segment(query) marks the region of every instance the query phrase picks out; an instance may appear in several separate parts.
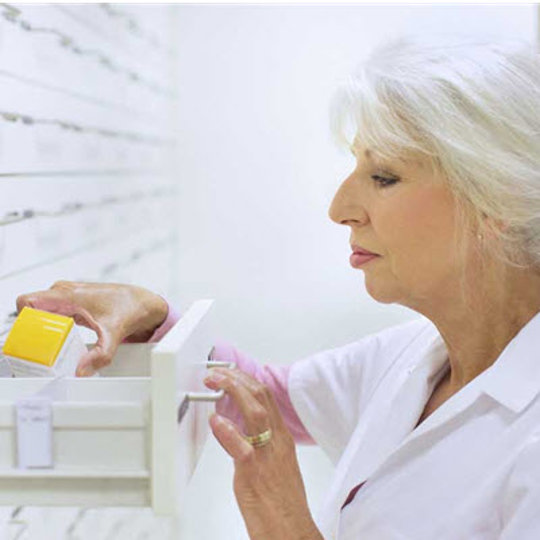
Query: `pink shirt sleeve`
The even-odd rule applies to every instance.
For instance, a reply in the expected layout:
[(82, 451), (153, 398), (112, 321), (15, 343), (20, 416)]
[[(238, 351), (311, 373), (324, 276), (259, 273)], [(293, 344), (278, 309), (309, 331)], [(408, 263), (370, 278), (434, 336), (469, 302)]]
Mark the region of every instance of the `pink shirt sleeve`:
[(168, 313), (167, 316), (161, 325), (157, 327), (151, 337), (149, 338), (148, 342), (151, 343), (159, 342), (176, 323), (181, 317), (180, 313), (173, 308), (169, 305)]
[(123, 340), (123, 343), (138, 343), (142, 342), (153, 343), (159, 342), (181, 317), (180, 313), (178, 312), (167, 303), (168, 307), (168, 312), (166, 317), (162, 324), (155, 329), (153, 333), (149, 338), (143, 337), (137, 335), (128, 337)]
[[(272, 392), (289, 430), (298, 444), (314, 444), (314, 441), (301, 422), (290, 400), (288, 389), (288, 377), (290, 366), (262, 366), (227, 343), (219, 341), (214, 347), (212, 359), (225, 362), (234, 362), (237, 368), (248, 374), (269, 388)], [(230, 397), (226, 394), (216, 405), (216, 412), (230, 419), (243, 429), (244, 425), (240, 412)], [(169, 306), (169, 312), (162, 325), (158, 327), (150, 338), (149, 342), (158, 342), (174, 325), (180, 318), (181, 314)]]
[[(230, 345), (224, 342), (217, 342), (214, 349), (211, 359), (228, 362), (235, 362), (237, 368), (251, 376), (269, 388), (274, 397), (287, 426), (297, 443), (306, 444), (314, 444), (314, 440), (307, 431), (299, 418), (290, 400), (288, 389), (288, 376), (291, 366), (262, 366)], [(230, 397), (226, 394), (216, 405), (217, 413), (225, 416), (244, 429), (243, 419), (240, 412)]]

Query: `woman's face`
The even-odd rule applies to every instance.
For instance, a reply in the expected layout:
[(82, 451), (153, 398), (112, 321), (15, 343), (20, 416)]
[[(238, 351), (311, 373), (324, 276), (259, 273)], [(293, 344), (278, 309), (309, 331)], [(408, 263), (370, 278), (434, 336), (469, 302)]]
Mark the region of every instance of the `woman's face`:
[(359, 265), (358, 258), (352, 257), (351, 264), (364, 271), (366, 287), (370, 295), (381, 303), (398, 303), (416, 309), (421, 308), (426, 301), (433, 302), (437, 296), (455, 294), (459, 281), (460, 271), (454, 237), (456, 207), (451, 193), (438, 174), (434, 172), (426, 158), (384, 161), (365, 148), (356, 147), (357, 167), (343, 182), (336, 194), (329, 210), (330, 218), (337, 223), (350, 226), (350, 244), (379, 255)]

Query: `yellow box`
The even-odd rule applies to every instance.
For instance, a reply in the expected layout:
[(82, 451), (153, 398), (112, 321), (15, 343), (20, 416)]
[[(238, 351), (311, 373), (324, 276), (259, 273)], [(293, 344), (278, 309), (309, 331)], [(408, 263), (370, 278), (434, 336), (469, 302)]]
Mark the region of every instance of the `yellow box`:
[(73, 318), (30, 308), (24, 307), (18, 316), (7, 338), (2, 351), (5, 357), (9, 362), (12, 372), (17, 377), (28, 377), (57, 376), (61, 375), (74, 376), (78, 362), (87, 350), (75, 326)]

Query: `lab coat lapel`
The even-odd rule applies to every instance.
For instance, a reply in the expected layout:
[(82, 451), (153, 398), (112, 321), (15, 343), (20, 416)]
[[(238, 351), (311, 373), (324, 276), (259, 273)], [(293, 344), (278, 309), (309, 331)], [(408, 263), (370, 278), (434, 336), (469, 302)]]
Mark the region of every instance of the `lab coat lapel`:
[(440, 426), (464, 411), (469, 407), (483, 394), (482, 385), (484, 374), (480, 375), (457, 393), (452, 396), (439, 407), (410, 434), (403, 443), (403, 445), (419, 438), (427, 435)]
[[(403, 458), (412, 442), (428, 436), (435, 430), (466, 410), (482, 395), (488, 395), (501, 404), (519, 414), (540, 392), (540, 364), (537, 357), (537, 336), (540, 329), (540, 312), (519, 333), (508, 345), (494, 364), (445, 402), (415, 429), (418, 420), (447, 360), (447, 348), (437, 331), (424, 354), (416, 347), (412, 347), (409, 354), (421, 359), (414, 368), (407, 370), (407, 361), (400, 363), (404, 369), (392, 398), (382, 405), (380, 400), (370, 403), (374, 408), (372, 414), (364, 414), (337, 468), (336, 480), (326, 500), (321, 519), (321, 532), (329, 534), (328, 538), (335, 538), (339, 527), (340, 508), (351, 488), (366, 480), (390, 458), (397, 460)], [(405, 377), (403, 373), (411, 373), (411, 378)]]
[(407, 438), (408, 442), (426, 435), (465, 410), (470, 406), (482, 395), (488, 395), (505, 407), (517, 413), (524, 409), (538, 394), (540, 390), (540, 364), (537, 351), (537, 337), (540, 330), (540, 312), (529, 321), (507, 345), (493, 364), (445, 402), (436, 410)]
[(440, 371), (446, 359), (446, 350), (438, 334), (423, 351), (416, 348), (398, 362), (399, 377), (393, 389), (382, 399), (374, 400), (370, 403), (354, 433), (351, 440), (337, 467), (334, 482), (325, 500), (320, 524), (321, 530), (334, 534), (338, 527), (340, 510), (350, 490), (356, 485), (366, 480), (387, 458), (413, 430), (424, 408), (430, 393), (434, 375)]

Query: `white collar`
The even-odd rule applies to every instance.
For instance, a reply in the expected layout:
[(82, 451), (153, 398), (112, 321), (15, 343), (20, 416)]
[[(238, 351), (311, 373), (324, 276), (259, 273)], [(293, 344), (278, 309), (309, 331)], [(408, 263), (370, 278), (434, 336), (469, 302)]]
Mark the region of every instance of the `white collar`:
[(483, 387), (483, 392), (515, 412), (520, 412), (540, 393), (540, 313), (537, 313), (518, 333), (508, 344), (494, 364), (486, 370)]
[[(488, 395), (507, 408), (517, 413), (521, 412), (540, 392), (540, 311), (529, 321), (507, 345), (494, 363), (476, 378), (481, 392)], [(446, 362), (448, 353), (445, 343), (438, 331), (426, 355), (418, 364), (418, 368), (428, 362), (432, 369), (431, 373), (435, 376)]]

